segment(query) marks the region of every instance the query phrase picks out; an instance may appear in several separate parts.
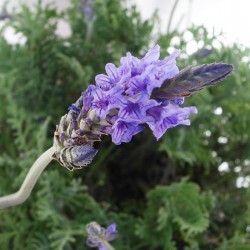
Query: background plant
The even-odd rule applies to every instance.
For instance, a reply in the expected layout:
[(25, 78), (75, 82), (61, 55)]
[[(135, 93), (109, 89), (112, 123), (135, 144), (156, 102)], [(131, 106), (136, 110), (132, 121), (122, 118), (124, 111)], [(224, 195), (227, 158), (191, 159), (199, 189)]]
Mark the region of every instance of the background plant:
[[(105, 226), (115, 221), (118, 225), (119, 237), (114, 243), (115, 249), (183, 249), (187, 250), (204, 249), (250, 249), (249, 236), (246, 229), (249, 224), (249, 189), (247, 185), (250, 164), (249, 159), (250, 146), (249, 141), (250, 127), (249, 108), (250, 88), (248, 83), (250, 79), (249, 66), (249, 49), (237, 44), (227, 47), (223, 43), (221, 34), (209, 35), (205, 27), (192, 27), (184, 32), (175, 31), (156, 35), (154, 31), (156, 16), (144, 22), (135, 7), (126, 7), (120, 0), (92, 1), (94, 15), (90, 21), (77, 1), (72, 1), (71, 7), (60, 13), (52, 6), (41, 7), (39, 3), (34, 9), (24, 5), (18, 13), (14, 13), (6, 25), (13, 27), (27, 39), (24, 45), (10, 45), (1, 34), (0, 41), (0, 174), (0, 196), (16, 191), (34, 160), (46, 149), (51, 146), (54, 129), (61, 116), (67, 112), (67, 107), (76, 100), (89, 83), (93, 83), (95, 74), (104, 73), (104, 67), (107, 62), (118, 63), (120, 58), (128, 51), (136, 55), (143, 55), (152, 40), (160, 44), (165, 54), (173, 47), (182, 49), (182, 55), (177, 62), (180, 69), (190, 65), (218, 62), (232, 63), (235, 69), (233, 75), (221, 85), (201, 92), (187, 99), (188, 104), (197, 106), (199, 112), (193, 119), (191, 127), (179, 127), (169, 131), (160, 142), (156, 142), (148, 130), (136, 136), (131, 143), (114, 147), (108, 137), (101, 143), (98, 155), (92, 164), (84, 170), (71, 173), (60, 167), (56, 162), (51, 164), (40, 179), (30, 199), (23, 205), (0, 211), (0, 244), (2, 249), (89, 249), (85, 245), (85, 225), (91, 221), (96, 221)], [(55, 33), (58, 21), (63, 18), (69, 22), (72, 32), (68, 38), (62, 38)], [(197, 52), (191, 55), (187, 53), (186, 49), (189, 42), (197, 45)], [(245, 180), (240, 189), (236, 187), (236, 180)], [(217, 170), (223, 162), (228, 164), (228, 168)], [(190, 38), (186, 39), (187, 32)]]

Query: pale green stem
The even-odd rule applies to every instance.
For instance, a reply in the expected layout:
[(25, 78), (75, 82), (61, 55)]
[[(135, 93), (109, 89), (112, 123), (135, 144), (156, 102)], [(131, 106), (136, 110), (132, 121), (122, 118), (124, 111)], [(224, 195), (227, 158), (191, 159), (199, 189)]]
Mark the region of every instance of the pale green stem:
[(55, 148), (53, 146), (50, 148), (41, 155), (34, 163), (27, 174), (23, 183), (20, 189), (15, 193), (1, 197), (0, 198), (0, 209), (11, 207), (22, 203), (29, 197), (32, 190), (38, 179), (43, 171), (51, 161), (53, 159), (52, 156), (55, 152)]
[(90, 42), (92, 36), (93, 30), (93, 20), (87, 20), (87, 29), (85, 37), (85, 40), (88, 42)]
[(115, 250), (107, 241), (103, 241), (104, 245), (108, 248), (105, 249), (110, 250)]

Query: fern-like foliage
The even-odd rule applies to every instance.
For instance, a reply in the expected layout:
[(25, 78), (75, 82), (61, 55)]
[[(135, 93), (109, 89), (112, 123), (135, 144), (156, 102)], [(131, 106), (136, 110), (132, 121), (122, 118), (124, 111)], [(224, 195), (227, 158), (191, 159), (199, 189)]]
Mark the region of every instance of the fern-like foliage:
[(137, 233), (145, 243), (152, 247), (147, 249), (157, 249), (163, 246), (163, 249), (177, 249), (174, 240), (175, 235), (180, 235), (183, 241), (183, 244), (192, 244), (195, 242), (194, 237), (205, 231), (209, 224), (209, 211), (213, 202), (213, 196), (207, 193), (200, 193), (199, 187), (195, 184), (190, 182), (182, 181), (183, 182), (173, 184), (169, 186), (159, 186), (148, 193), (148, 197), (147, 207), (145, 211), (144, 218), (137, 227)]

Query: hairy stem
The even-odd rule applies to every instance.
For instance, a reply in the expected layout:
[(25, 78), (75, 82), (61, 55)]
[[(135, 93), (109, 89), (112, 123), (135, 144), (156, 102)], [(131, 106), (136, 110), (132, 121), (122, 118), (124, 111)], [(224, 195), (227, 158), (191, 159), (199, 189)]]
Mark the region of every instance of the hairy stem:
[(52, 156), (55, 151), (54, 147), (53, 146), (50, 148), (41, 155), (34, 163), (30, 169), (20, 189), (15, 193), (1, 197), (0, 198), (0, 209), (11, 207), (22, 203), (29, 197), (32, 190), (38, 179), (43, 171), (51, 161), (53, 159)]

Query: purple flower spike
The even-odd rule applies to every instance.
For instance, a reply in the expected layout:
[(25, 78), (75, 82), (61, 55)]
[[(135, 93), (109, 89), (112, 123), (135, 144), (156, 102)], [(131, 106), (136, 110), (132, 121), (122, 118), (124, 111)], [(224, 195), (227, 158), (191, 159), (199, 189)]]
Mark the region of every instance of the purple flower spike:
[(110, 225), (109, 225), (107, 229), (102, 228), (99, 224), (95, 222), (90, 222), (86, 227), (87, 232), (88, 236), (86, 243), (89, 247), (96, 247), (100, 250), (113, 250), (112, 246), (107, 242), (114, 240), (118, 237), (118, 233), (116, 229), (116, 224), (114, 223)]
[[(106, 73), (95, 76), (96, 86), (90, 85), (77, 102), (69, 107), (69, 113), (62, 118), (54, 136), (54, 145), (57, 151), (54, 156), (61, 164), (71, 170), (79, 168), (92, 160), (96, 152), (93, 147), (95, 141), (100, 141), (103, 134), (110, 135), (114, 144), (118, 145), (122, 143), (126, 143), (130, 142), (133, 136), (139, 133), (144, 129), (143, 125), (147, 124), (158, 141), (168, 129), (181, 125), (190, 125), (189, 116), (197, 113), (196, 107), (182, 107), (186, 97), (206, 87), (212, 86), (223, 80), (229, 76), (233, 69), (232, 65), (220, 63), (216, 63), (194, 67), (187, 67), (180, 72), (176, 64), (176, 58), (180, 55), (180, 50), (176, 50), (170, 55), (160, 61), (160, 46), (157, 45), (149, 50), (142, 59), (137, 58), (128, 53), (121, 58), (119, 67), (109, 62), (105, 67)], [(108, 231), (114, 227), (110, 227)]]

